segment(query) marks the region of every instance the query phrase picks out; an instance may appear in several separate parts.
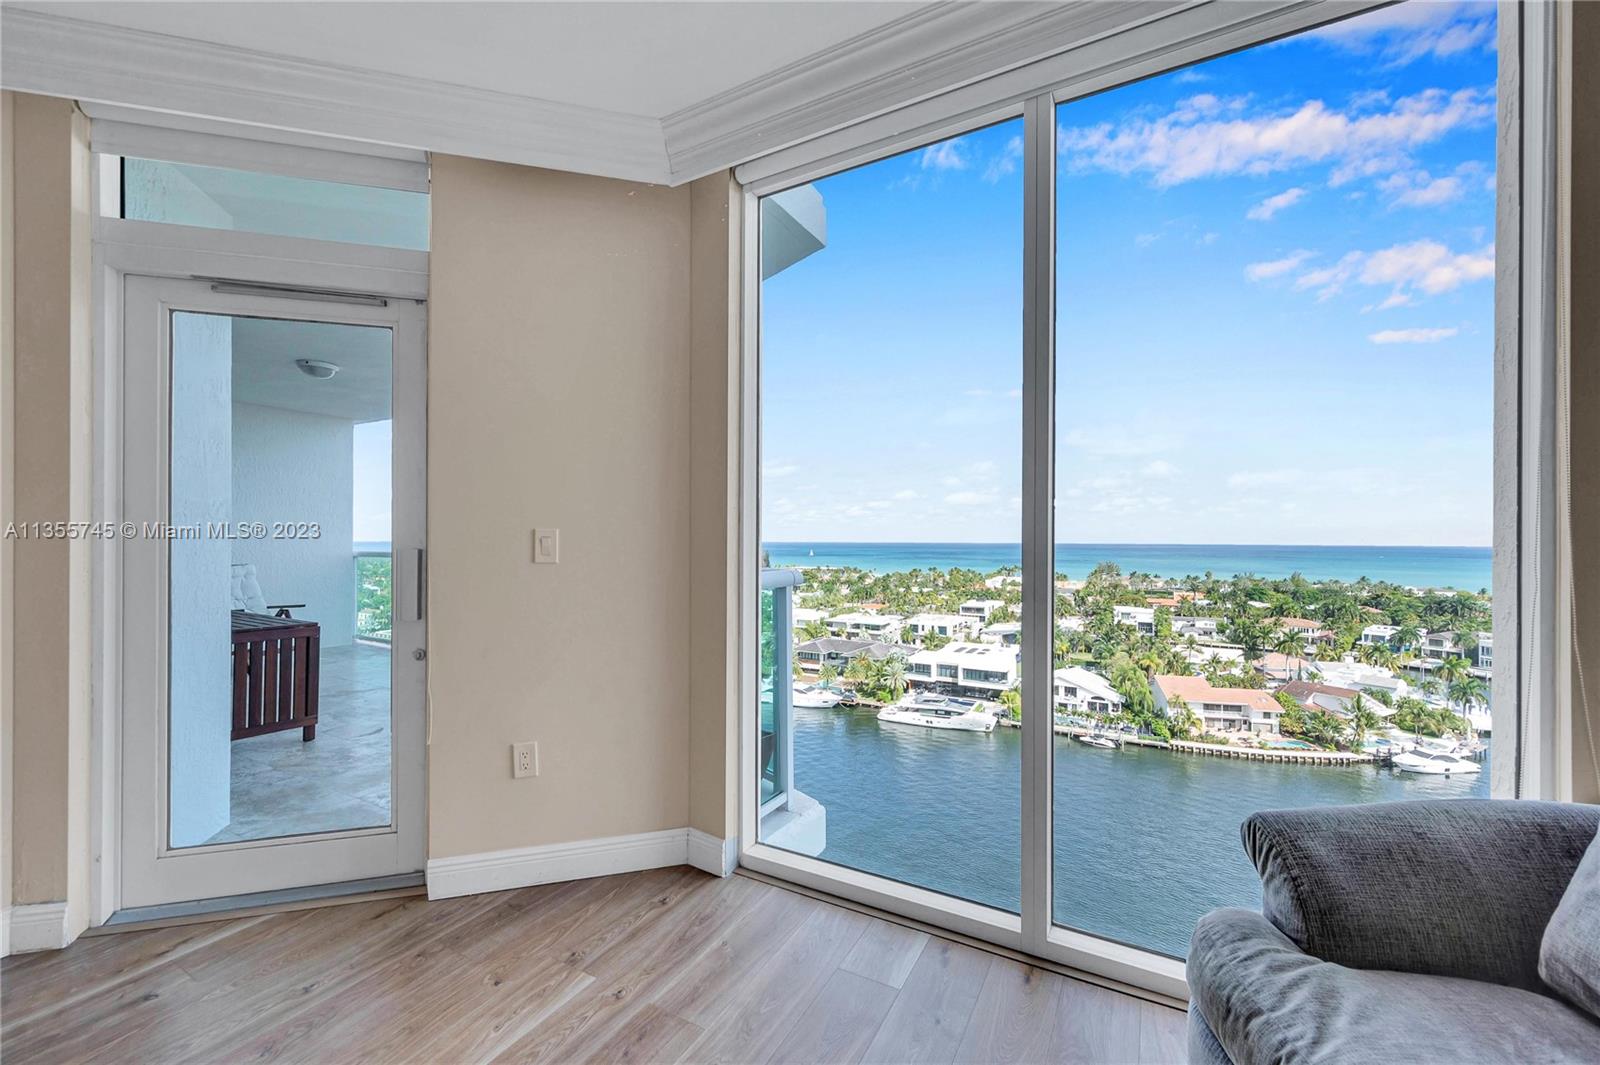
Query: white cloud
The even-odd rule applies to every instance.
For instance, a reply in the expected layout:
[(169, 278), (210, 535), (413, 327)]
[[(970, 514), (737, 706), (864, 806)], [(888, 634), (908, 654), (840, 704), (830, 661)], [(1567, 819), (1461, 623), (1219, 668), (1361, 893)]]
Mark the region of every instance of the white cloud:
[(918, 498), (918, 494), (915, 490), (909, 489), (903, 489), (894, 493), (893, 498), (898, 501), (909, 501)]
[(1485, 2), (1467, 3), (1426, 2), (1398, 4), (1318, 29), (1308, 36), (1358, 54), (1376, 54), (1397, 66), (1428, 56), (1442, 60), (1469, 51), (1492, 48), (1495, 43), (1494, 4)]
[(1278, 194), (1266, 198), (1247, 212), (1247, 218), (1251, 220), (1267, 221), (1280, 211), (1292, 206), (1305, 196), (1306, 190), (1302, 187), (1292, 187)]
[(1390, 195), (1392, 204), (1398, 206), (1430, 207), (1444, 205), (1459, 199), (1465, 190), (1461, 173), (1435, 178), (1426, 169), (1394, 174), (1379, 182), (1379, 188)]
[(960, 140), (948, 140), (926, 147), (921, 154), (920, 163), (921, 169), (950, 170), (963, 170), (969, 165)]
[(1470, 281), (1492, 279), (1494, 275), (1494, 250), (1492, 245), (1478, 252), (1454, 253), (1441, 243), (1424, 239), (1375, 252), (1366, 261), (1361, 274), (1362, 283), (1372, 285), (1393, 285), (1398, 291), (1414, 286), (1430, 296), (1450, 291)]
[(1134, 239), (1136, 246), (1143, 248), (1148, 246), (1154, 243), (1160, 239), (1160, 233), (1141, 233), (1136, 235)]
[(1170, 462), (1158, 459), (1145, 464), (1140, 471), (1145, 477), (1164, 478), (1172, 476), (1177, 472), (1177, 468)]
[(1024, 145), (1021, 136), (1016, 136), (1009, 139), (1000, 153), (987, 163), (982, 179), (989, 183), (996, 183), (1002, 178), (1015, 172), (1018, 164), (1022, 158)]
[(1416, 328), (1384, 330), (1371, 334), (1368, 339), (1375, 344), (1383, 345), (1405, 343), (1434, 343), (1457, 335), (1459, 329), (1452, 327), (1441, 328)]
[(1302, 470), (1290, 468), (1258, 471), (1242, 471), (1231, 474), (1227, 479), (1228, 488), (1237, 489), (1264, 487), (1294, 484), (1304, 479), (1305, 475)]
[(1204, 94), (1179, 102), (1169, 114), (1155, 118), (1134, 118), (1117, 127), (1110, 124), (1062, 129), (1057, 143), (1072, 170), (1100, 169), (1120, 174), (1148, 173), (1159, 187), (1202, 178), (1238, 174), (1265, 175), (1308, 164), (1332, 163), (1335, 184), (1359, 175), (1392, 172), (1409, 164), (1409, 151), (1434, 141), (1459, 128), (1491, 123), (1494, 119), (1493, 91), (1467, 88), (1451, 92), (1432, 88), (1398, 100), (1385, 110), (1372, 112), (1342, 111), (1313, 99), (1286, 113), (1243, 115), (1245, 103)]
[[(1475, 252), (1454, 252), (1438, 241), (1423, 239), (1370, 253), (1355, 251), (1347, 253), (1334, 263), (1305, 270), (1295, 277), (1293, 287), (1297, 290), (1316, 290), (1319, 299), (1324, 300), (1340, 293), (1346, 284), (1354, 281), (1363, 285), (1389, 287), (1392, 292), (1377, 308), (1384, 309), (1413, 303), (1416, 294), (1439, 295), (1471, 282), (1493, 278), (1494, 272), (1494, 249), (1492, 245)], [(1280, 270), (1282, 262), (1252, 265), (1245, 270), (1253, 281), (1280, 275), (1298, 267), (1298, 262)], [(1260, 272), (1264, 267), (1276, 272)]]
[(768, 479), (786, 477), (798, 471), (800, 467), (795, 464), (780, 464), (778, 465), (767, 465), (762, 468), (763, 477)]
[(948, 504), (966, 506), (977, 506), (994, 504), (998, 497), (994, 492), (968, 491), (951, 492), (944, 497), (944, 501)]
[(1252, 281), (1266, 280), (1278, 277), (1293, 271), (1313, 256), (1313, 252), (1303, 249), (1292, 252), (1287, 256), (1279, 259), (1252, 263), (1245, 267), (1245, 276)]
[(1175, 82), (1182, 84), (1195, 84), (1204, 82), (1209, 80), (1209, 76), (1192, 68), (1179, 71), (1175, 76)]

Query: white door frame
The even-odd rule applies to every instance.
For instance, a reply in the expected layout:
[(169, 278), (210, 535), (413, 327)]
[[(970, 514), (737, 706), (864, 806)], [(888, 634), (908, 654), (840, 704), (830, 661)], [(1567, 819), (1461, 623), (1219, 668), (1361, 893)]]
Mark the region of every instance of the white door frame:
[[(290, 285), (366, 293), (387, 298), (397, 313), (409, 303), (424, 368), (426, 360), (426, 332), (423, 311), (428, 292), (428, 253), (100, 217), (94, 220), (94, 391), (93, 521), (116, 524), (123, 520), (122, 454), (125, 357), (123, 346), (123, 296), (126, 277), (220, 278), (244, 283)], [(122, 908), (122, 736), (121, 723), (123, 604), (123, 557), (115, 541), (93, 540), (91, 703), (90, 841), (91, 845), (90, 924), (98, 927)], [(414, 455), (407, 460), (421, 477), (425, 470), (425, 440), (416, 440)], [(421, 785), (417, 790), (418, 818), (425, 818), (425, 747), (415, 756), (424, 762)], [(318, 317), (317, 304), (298, 303), (298, 318)], [(425, 621), (415, 643), (394, 646), (425, 647)], [(425, 528), (418, 528), (416, 545), (425, 543)]]

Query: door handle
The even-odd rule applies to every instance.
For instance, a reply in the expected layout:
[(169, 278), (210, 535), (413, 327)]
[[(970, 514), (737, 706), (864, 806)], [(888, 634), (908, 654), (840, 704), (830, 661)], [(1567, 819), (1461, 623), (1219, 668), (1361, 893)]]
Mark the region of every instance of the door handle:
[(400, 620), (421, 621), (425, 617), (426, 591), (425, 553), (423, 548), (407, 548), (396, 551), (394, 558), (396, 570), (396, 615)]

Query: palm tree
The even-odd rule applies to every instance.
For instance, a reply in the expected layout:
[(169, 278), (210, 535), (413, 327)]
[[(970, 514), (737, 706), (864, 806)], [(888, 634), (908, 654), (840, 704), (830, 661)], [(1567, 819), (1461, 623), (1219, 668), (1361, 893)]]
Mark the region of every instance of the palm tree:
[(1175, 696), (1169, 703), (1169, 719), (1171, 728), (1175, 735), (1181, 738), (1186, 738), (1190, 736), (1203, 725), (1203, 721), (1196, 715), (1182, 696)]
[(873, 664), (865, 654), (859, 654), (849, 659), (844, 670), (844, 678), (849, 681), (859, 691), (871, 681), (873, 674)]
[(1002, 692), (999, 700), (1012, 719), (1021, 721), (1022, 712), (1020, 691), (1016, 686)]
[(1381, 718), (1366, 703), (1364, 697), (1358, 693), (1352, 701), (1350, 707), (1350, 722), (1349, 726), (1353, 748), (1358, 751), (1363, 747), (1367, 735), (1381, 724)]
[(838, 674), (836, 669), (830, 664), (825, 664), (820, 669), (818, 675), (818, 680), (822, 687), (827, 688), (831, 687)]
[(1461, 715), (1466, 722), (1468, 733), (1471, 729), (1469, 715), (1476, 705), (1487, 705), (1487, 687), (1481, 679), (1469, 672), (1450, 683), (1448, 690), (1448, 700), (1461, 708)]
[(1285, 628), (1278, 636), (1273, 645), (1273, 650), (1287, 658), (1295, 660), (1296, 680), (1301, 679), (1302, 662), (1304, 651), (1304, 640), (1302, 636), (1293, 630)]
[(1436, 675), (1447, 687), (1455, 682), (1468, 672), (1469, 666), (1465, 659), (1451, 655), (1439, 661), (1435, 671)]
[(1421, 639), (1421, 630), (1414, 619), (1408, 619), (1400, 625), (1395, 633), (1394, 638), (1399, 645), (1402, 651), (1413, 651)]
[(879, 676), (881, 685), (890, 691), (891, 700), (898, 699), (904, 692), (907, 686), (906, 663), (905, 657), (899, 654), (893, 654), (882, 663)]

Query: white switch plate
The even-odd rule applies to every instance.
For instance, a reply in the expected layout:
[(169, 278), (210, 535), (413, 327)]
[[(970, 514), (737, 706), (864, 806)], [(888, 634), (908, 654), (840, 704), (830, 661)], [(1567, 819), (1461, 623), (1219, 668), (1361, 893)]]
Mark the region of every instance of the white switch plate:
[(559, 560), (559, 530), (550, 528), (540, 528), (534, 530), (533, 541), (533, 561), (537, 564), (556, 564)]
[(539, 775), (539, 760), (538, 745), (536, 741), (530, 741), (511, 745), (513, 778), (520, 778)]

